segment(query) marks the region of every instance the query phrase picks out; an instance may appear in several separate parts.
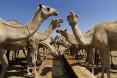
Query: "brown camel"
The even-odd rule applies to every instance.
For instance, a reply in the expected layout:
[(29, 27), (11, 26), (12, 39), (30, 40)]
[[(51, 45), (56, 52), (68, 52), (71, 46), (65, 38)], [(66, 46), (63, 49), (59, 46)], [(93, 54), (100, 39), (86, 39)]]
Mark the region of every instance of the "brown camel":
[(109, 50), (117, 50), (117, 41), (116, 43), (117, 39), (116, 37), (117, 33), (117, 20), (106, 22), (101, 23), (96, 25), (95, 27), (91, 29), (87, 32), (84, 34), (82, 34), (79, 28), (77, 23), (78, 17), (75, 13), (71, 11), (67, 17), (68, 22), (71, 27), (73, 32), (75, 36), (75, 37), (79, 43), (86, 46), (88, 45), (90, 46), (89, 48), (91, 51), (93, 47), (96, 47), (98, 50), (100, 55), (101, 61), (102, 74), (102, 78), (104, 78), (104, 72), (106, 69), (107, 75), (107, 77), (110, 78), (110, 61), (109, 54)]
[[(30, 21), (25, 25), (23, 25), (20, 27), (17, 25), (18, 26), (14, 25), (13, 25), (4, 21), (5, 20), (0, 19), (0, 30), (1, 28), (0, 33), (1, 31), (0, 36), (1, 36), (0, 45), (0, 52), (1, 50), (0, 55), (0, 59), (2, 66), (2, 70), (0, 78), (3, 78), (4, 76), (5, 71), (6, 71), (8, 66), (3, 56), (2, 49), (4, 49), (6, 45), (7, 44), (11, 42), (15, 43), (13, 42), (15, 41), (24, 40), (25, 38), (25, 40), (29, 38), (31, 36), (37, 31), (40, 26), (42, 22), (50, 16), (55, 15), (57, 15), (57, 11), (53, 8), (50, 8), (43, 5), (39, 5), (37, 8), (37, 9), (34, 15)], [(10, 47), (12, 46), (9, 46), (6, 48)]]

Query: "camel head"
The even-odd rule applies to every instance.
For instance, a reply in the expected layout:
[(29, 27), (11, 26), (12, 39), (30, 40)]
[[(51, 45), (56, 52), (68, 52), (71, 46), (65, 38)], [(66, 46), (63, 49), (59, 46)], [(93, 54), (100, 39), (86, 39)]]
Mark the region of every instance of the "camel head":
[(71, 10), (68, 16), (67, 15), (67, 20), (70, 26), (74, 26), (77, 22), (79, 16), (77, 15), (72, 11)]
[(61, 39), (57, 41), (56, 42), (57, 45), (61, 45), (64, 41), (65, 40)]
[(63, 23), (63, 19), (52, 19), (51, 25), (52, 23), (52, 28), (54, 29), (58, 27), (60, 27), (60, 23)]
[(57, 16), (58, 14), (57, 10), (53, 8), (51, 8), (47, 6), (39, 4), (38, 8), (37, 9), (38, 11), (36, 12), (41, 12), (44, 18), (45, 17), (46, 18), (53, 15)]
[(59, 33), (64, 36), (67, 36), (68, 30), (66, 29), (57, 29), (56, 32)]

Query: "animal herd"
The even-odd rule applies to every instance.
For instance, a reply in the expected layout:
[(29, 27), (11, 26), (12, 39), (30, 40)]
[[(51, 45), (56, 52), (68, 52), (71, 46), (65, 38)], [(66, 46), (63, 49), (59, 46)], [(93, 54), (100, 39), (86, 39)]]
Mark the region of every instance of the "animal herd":
[[(7, 55), (9, 59), (9, 53), (12, 49), (14, 51), (23, 50), (27, 50), (26, 59), (27, 57), (27, 66), (26, 64), (27, 70), (27, 74), (28, 76), (31, 72), (29, 71), (30, 67), (30, 64), (32, 64), (33, 68), (32, 68), (34, 76), (34, 78), (38, 78), (38, 74), (36, 68), (36, 64), (39, 46), (41, 42), (43, 44), (48, 48), (49, 48), (52, 53), (58, 55), (59, 53), (57, 49), (56, 48), (52, 48), (56, 45), (53, 44), (52, 46), (45, 40), (48, 38), (49, 38), (53, 30), (60, 26), (61, 23), (63, 23), (63, 19), (60, 18), (56, 19), (52, 19), (52, 20), (46, 31), (42, 33), (37, 31), (41, 25), (43, 21), (52, 16), (57, 16), (58, 14), (57, 10), (53, 8), (43, 5), (40, 4), (37, 8), (34, 14), (31, 19), (27, 24), (23, 25), (13, 20), (7, 21), (2, 20), (4, 19), (0, 19), (0, 59), (2, 67), (2, 72), (1, 70), (0, 78), (4, 78), (4, 75), (8, 67), (8, 65), (3, 56), (3, 50), (5, 50), (9, 51)], [(94, 27), (86, 32), (87, 33), (82, 33), (79, 28), (77, 22), (79, 18), (79, 16), (72, 11), (71, 10), (67, 17), (68, 24), (69, 24), (73, 32), (73, 35), (70, 34), (67, 29), (63, 30), (60, 29), (56, 30), (56, 32), (61, 34), (62, 36), (66, 38), (66, 39), (69, 43), (62, 41), (58, 43), (67, 47), (65, 48), (72, 48), (69, 50), (74, 50), (75, 53), (79, 50), (85, 49), (88, 55), (87, 60), (88, 58), (88, 63), (92, 65), (93, 67), (94, 63), (94, 58), (93, 49), (95, 48), (98, 50), (100, 58), (101, 63), (102, 75), (101, 77), (104, 78), (104, 73), (106, 69), (107, 77), (110, 78), (110, 71), (111, 67), (110, 62), (109, 51), (117, 50), (117, 31), (117, 22), (116, 20), (114, 21), (105, 22), (95, 25), (95, 27)], [(60, 48), (59, 47), (59, 51), (63, 51), (65, 50), (60, 50), (62, 48)], [(54, 43), (56, 43), (55, 41)], [(25, 55), (25, 52), (24, 53)]]

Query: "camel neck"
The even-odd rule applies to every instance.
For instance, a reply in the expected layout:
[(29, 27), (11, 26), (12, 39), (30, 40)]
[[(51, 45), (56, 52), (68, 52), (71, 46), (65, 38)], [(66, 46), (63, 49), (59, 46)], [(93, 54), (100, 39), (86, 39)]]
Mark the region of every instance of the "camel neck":
[[(42, 32), (38, 32), (38, 42), (45, 40), (49, 37), (54, 29), (53, 30), (52, 24), (50, 24), (46, 31), (41, 33)], [(37, 37), (37, 36), (36, 35), (36, 37)]]
[(53, 26), (53, 24), (51, 23), (45, 32), (45, 36), (44, 34), (45, 38), (46, 40), (51, 34), (54, 29)]
[(42, 14), (40, 10), (37, 10), (32, 18), (27, 25), (27, 29), (29, 30), (28, 33), (30, 34), (34, 34), (38, 29), (41, 25), (44, 20), (46, 19), (45, 15)]
[(30, 21), (28, 21), (30, 22), (25, 25), (21, 27), (17, 27), (19, 28), (11, 26), (10, 29), (11, 27), (12, 33), (10, 30), (7, 34), (10, 42), (11, 41), (16, 41), (26, 39), (32, 36), (38, 29), (41, 25), (41, 24), (45, 19), (49, 17), (50, 16), (44, 16), (41, 12), (40, 9), (37, 10), (36, 11), (32, 18)]
[(78, 42), (83, 45), (87, 45), (85, 38), (85, 37), (81, 32), (78, 26), (78, 24), (77, 24), (73, 26), (71, 26), (75, 37)]
[(77, 40), (75, 38), (74, 39), (70, 33), (66, 32), (65, 38), (72, 44), (78, 44)]

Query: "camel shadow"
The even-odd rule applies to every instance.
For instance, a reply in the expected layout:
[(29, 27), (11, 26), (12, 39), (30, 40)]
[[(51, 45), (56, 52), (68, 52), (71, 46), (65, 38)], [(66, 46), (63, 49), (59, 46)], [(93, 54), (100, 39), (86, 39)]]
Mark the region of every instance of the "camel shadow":
[(117, 65), (114, 64), (113, 67), (110, 68), (113, 70), (117, 70)]
[(42, 76), (44, 76), (48, 74), (46, 73), (52, 72), (52, 68), (50, 67), (45, 67), (40, 74)]
[(7, 72), (5, 74), (5, 78), (7, 78), (12, 77), (10, 78), (15, 77), (19, 77), (26, 78), (25, 73), (26, 75), (26, 69), (24, 69), (24, 67), (19, 66), (21, 67), (18, 66), (14, 67), (16, 66), (11, 66), (13, 67), (8, 68)]
[(78, 62), (74, 63), (73, 63), (69, 66), (73, 66), (71, 67), (76, 66), (80, 66), (82, 65)]
[(18, 58), (18, 59), (13, 61), (12, 63), (14, 63), (10, 66), (9, 66), (5, 74), (5, 77), (3, 78), (10, 78), (8, 77), (13, 78), (20, 78), (18, 77), (23, 78), (28, 78), (26, 75), (26, 67), (22, 66), (23, 65), (21, 64), (26, 65), (26, 59), (24, 58)]

